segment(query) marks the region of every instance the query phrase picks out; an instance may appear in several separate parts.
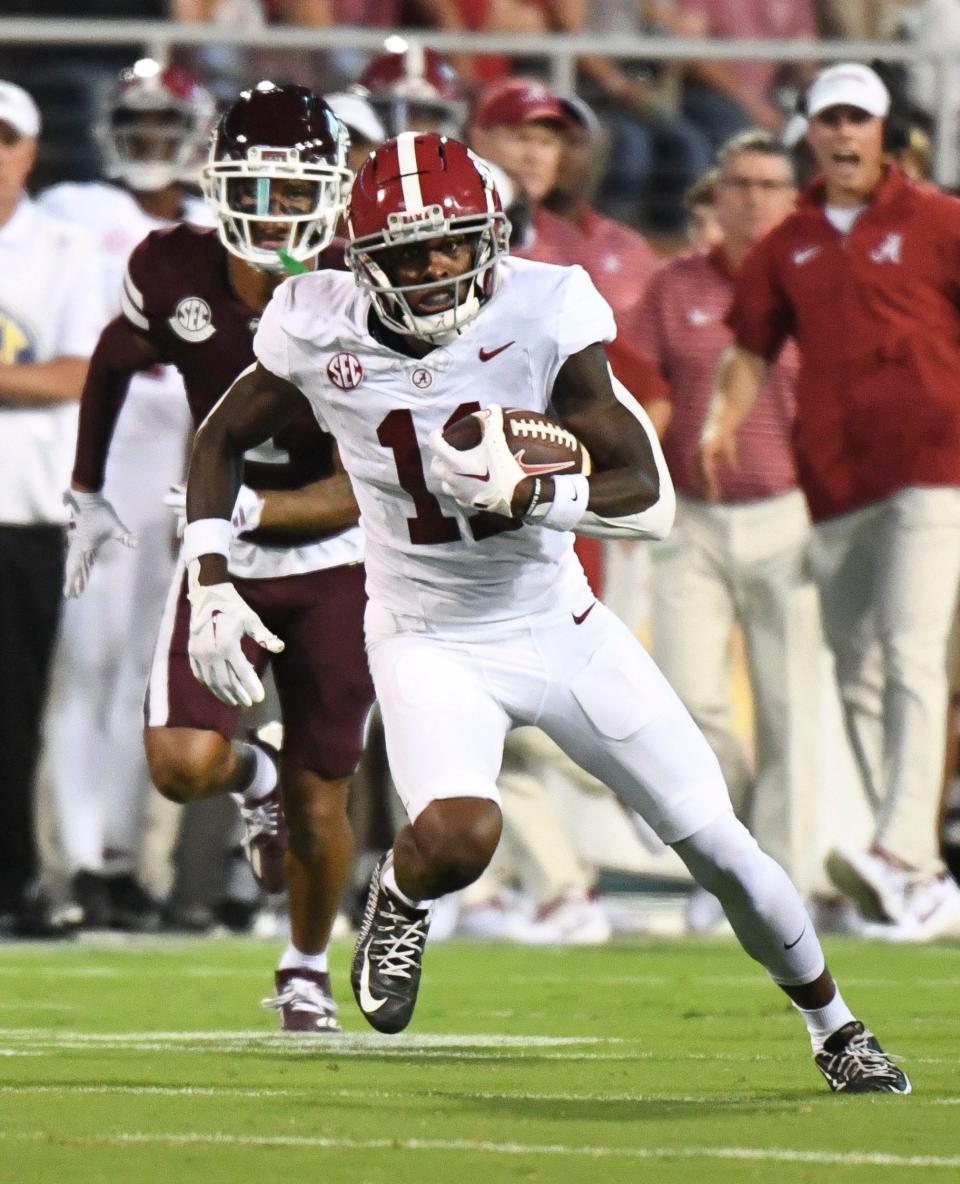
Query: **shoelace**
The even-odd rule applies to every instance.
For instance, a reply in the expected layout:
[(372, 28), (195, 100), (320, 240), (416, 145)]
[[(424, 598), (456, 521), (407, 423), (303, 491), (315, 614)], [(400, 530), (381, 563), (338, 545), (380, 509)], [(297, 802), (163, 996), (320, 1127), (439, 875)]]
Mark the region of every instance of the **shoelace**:
[(294, 978), (290, 980), (285, 988), (276, 996), (263, 999), (260, 1005), (266, 1009), (281, 1010), (286, 1006), (292, 1006), (294, 1010), (308, 1012), (331, 1018), (335, 1017), (338, 1005), (314, 983), (307, 980)]
[(418, 960), (426, 940), (429, 917), (429, 910), (413, 920), (391, 907), (388, 902), (383, 910), (382, 920), (375, 928), (384, 930), (371, 939), (371, 948), (380, 947), (376, 965), (379, 976), (410, 979), (412, 970), (416, 969)]
[(271, 837), (277, 834), (279, 819), (279, 807), (276, 799), (269, 799), (250, 805), (246, 804), (242, 798), (240, 802), (240, 809), (242, 820), (246, 829), (246, 835), (248, 843), (262, 835)]
[[(888, 1079), (894, 1082), (899, 1081), (899, 1071), (888, 1055), (870, 1046), (869, 1042), (873, 1037), (869, 1030), (853, 1036), (842, 1051), (832, 1055), (827, 1067), (831, 1070), (844, 1068), (843, 1061), (852, 1061), (858, 1072), (856, 1076), (864, 1078)], [(850, 1077), (849, 1070), (843, 1076)]]

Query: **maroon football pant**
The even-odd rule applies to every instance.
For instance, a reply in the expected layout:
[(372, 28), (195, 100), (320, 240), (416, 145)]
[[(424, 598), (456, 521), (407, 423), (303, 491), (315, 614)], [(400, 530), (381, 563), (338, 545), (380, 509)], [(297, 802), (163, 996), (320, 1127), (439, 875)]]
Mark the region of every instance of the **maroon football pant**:
[[(350, 776), (361, 755), (365, 720), (374, 698), (364, 647), (363, 618), (366, 600), (363, 565), (349, 565), (280, 578), (233, 581), (240, 595), (285, 644), (285, 651), (275, 656), (245, 637), (243, 650), (261, 676), (269, 662), (273, 671), (284, 723), (284, 758), (287, 763), (313, 771), (328, 781)], [(229, 740), (234, 736), (241, 710), (222, 703), (192, 675), (188, 656), (189, 608), (185, 573), (172, 593), (161, 626), (145, 703), (146, 725), (216, 731)]]

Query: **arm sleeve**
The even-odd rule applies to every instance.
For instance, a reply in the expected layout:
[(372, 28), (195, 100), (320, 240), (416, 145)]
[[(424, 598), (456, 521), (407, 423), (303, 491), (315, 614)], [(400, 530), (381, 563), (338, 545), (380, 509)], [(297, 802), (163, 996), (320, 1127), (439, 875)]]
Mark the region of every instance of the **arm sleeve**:
[(776, 359), (785, 340), (794, 331), (794, 321), (792, 308), (780, 284), (771, 235), (752, 248), (737, 276), (733, 302), (725, 322), (733, 332), (736, 345), (761, 357), (769, 363)]
[(611, 381), (616, 398), (640, 423), (648, 438), (658, 472), (659, 498), (653, 505), (634, 514), (616, 518), (605, 518), (588, 511), (575, 529), (576, 533), (596, 538), (663, 539), (669, 534), (675, 516), (676, 500), (672, 480), (654, 427), (639, 402), (611, 371)]
[(57, 289), (59, 301), (59, 312), (54, 357), (89, 357), (94, 350), (100, 333), (109, 317), (104, 305), (100, 281), (100, 267), (94, 241), (84, 233), (75, 230), (69, 238), (65, 237), (60, 255)]
[(147, 342), (133, 330), (123, 317), (116, 317), (104, 330), (93, 352), (81, 397), (79, 423), (73, 473), (73, 480), (89, 489), (100, 490), (103, 485), (108, 452), (117, 420), (124, 402), (132, 375), (156, 361)]
[(556, 356), (548, 384), (551, 389), (564, 362), (571, 356), (596, 343), (613, 341), (617, 333), (617, 327), (609, 305), (600, 294), (584, 269), (577, 265), (563, 269), (563, 284), (555, 315)]

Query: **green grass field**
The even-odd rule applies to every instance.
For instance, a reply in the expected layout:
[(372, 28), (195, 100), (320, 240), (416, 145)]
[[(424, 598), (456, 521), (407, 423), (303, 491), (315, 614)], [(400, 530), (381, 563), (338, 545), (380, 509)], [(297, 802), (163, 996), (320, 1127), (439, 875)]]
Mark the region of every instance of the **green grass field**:
[(596, 950), (546, 950), (451, 944), (428, 949), (418, 1014), (408, 1033), (392, 1038), (375, 1035), (356, 1010), (346, 979), (349, 947), (335, 949), (334, 968), (345, 1035), (308, 1040), (279, 1035), (274, 1013), (258, 1010), (259, 999), (270, 992), (274, 947), (253, 941), (155, 941), (50, 947), (7, 945), (0, 950), (0, 1180), (5, 1184), (287, 1181), (363, 1184), (658, 1181), (901, 1182), (957, 1183), (960, 1166), (960, 947), (896, 948), (837, 940), (828, 951), (849, 1002), (905, 1061), (915, 1083), (911, 1098), (831, 1096), (811, 1061), (805, 1032), (784, 998), (733, 943), (653, 940)]

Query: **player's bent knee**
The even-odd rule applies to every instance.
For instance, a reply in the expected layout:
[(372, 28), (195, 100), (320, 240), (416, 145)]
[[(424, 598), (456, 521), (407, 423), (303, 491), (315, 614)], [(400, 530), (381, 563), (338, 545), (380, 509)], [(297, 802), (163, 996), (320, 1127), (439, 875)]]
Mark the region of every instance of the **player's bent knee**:
[(161, 795), (177, 804), (184, 804), (209, 795), (212, 787), (223, 777), (225, 763), (229, 758), (231, 743), (217, 732), (196, 729), (152, 727), (144, 731), (144, 743), (152, 783)]
[(744, 826), (731, 812), (722, 815), (694, 834), (674, 844), (675, 849), (701, 887), (724, 900), (732, 893), (754, 895), (754, 880), (763, 879), (764, 866), (770, 861)]
[(498, 805), (491, 800), (472, 798), (453, 798), (433, 802), (419, 816), (413, 828), (418, 849), (427, 867), (431, 869), (438, 893), (456, 891), (475, 881), (487, 867), (499, 842), (502, 826), (502, 816)]

